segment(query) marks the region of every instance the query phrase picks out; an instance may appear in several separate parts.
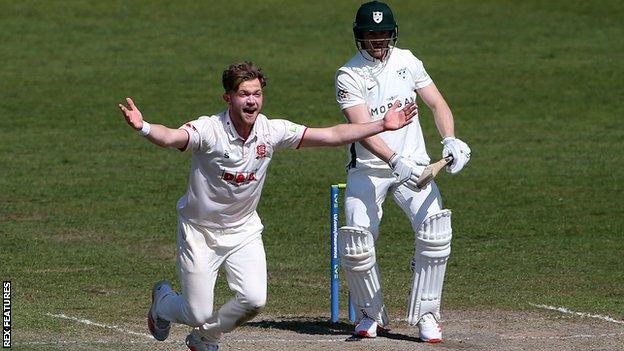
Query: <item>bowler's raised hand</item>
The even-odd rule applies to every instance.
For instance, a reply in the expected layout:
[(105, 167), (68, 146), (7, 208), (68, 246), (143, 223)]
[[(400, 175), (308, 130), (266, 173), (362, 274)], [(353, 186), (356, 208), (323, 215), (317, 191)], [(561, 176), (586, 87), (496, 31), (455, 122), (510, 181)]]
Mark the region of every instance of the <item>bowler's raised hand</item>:
[(142, 114), (136, 106), (131, 98), (125, 98), (128, 105), (127, 107), (122, 104), (117, 105), (123, 114), (126, 121), (130, 126), (139, 131), (143, 126), (143, 119)]
[(396, 110), (400, 108), (400, 101), (397, 99), (390, 109), (384, 117), (384, 129), (389, 130), (394, 130), (399, 129), (403, 127), (408, 124), (412, 123), (412, 118), (416, 115), (418, 111), (416, 103), (412, 102), (406, 105), (399, 111)]

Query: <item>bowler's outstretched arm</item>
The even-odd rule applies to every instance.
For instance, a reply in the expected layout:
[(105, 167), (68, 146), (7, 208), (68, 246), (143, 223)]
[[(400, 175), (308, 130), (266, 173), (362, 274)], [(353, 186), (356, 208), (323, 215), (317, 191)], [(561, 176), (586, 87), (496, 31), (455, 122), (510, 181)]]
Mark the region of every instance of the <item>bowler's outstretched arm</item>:
[(156, 124), (151, 124), (144, 121), (141, 111), (136, 106), (131, 98), (126, 98), (127, 106), (120, 104), (118, 106), (124, 116), (127, 123), (133, 128), (138, 131), (147, 129), (147, 134), (144, 136), (153, 143), (162, 147), (168, 147), (182, 149), (188, 144), (189, 136), (185, 130), (179, 129), (172, 129), (162, 125)]
[(399, 110), (400, 102), (397, 100), (392, 107), (386, 114), (383, 119), (366, 123), (361, 123), (341, 124), (325, 128), (308, 128), (304, 136), (300, 147), (328, 146), (336, 146), (348, 144), (371, 136), (387, 130), (394, 130), (399, 129), (411, 123), (413, 118), (417, 112), (416, 103), (407, 104), (403, 109)]

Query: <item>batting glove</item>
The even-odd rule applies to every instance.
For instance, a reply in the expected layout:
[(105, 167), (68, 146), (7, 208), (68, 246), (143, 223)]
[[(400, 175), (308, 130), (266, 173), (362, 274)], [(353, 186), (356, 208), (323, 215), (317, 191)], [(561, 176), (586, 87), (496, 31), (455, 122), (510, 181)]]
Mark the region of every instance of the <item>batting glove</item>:
[(417, 183), (416, 183), (419, 176), (422, 170), (419, 171), (419, 168), (410, 160), (400, 155), (394, 154), (388, 162), (393, 172), (391, 173), (394, 175), (398, 182), (404, 184), (409, 188), (418, 191)]
[(445, 157), (452, 155), (453, 156), (453, 160), (451, 164), (447, 166), (447, 173), (455, 174), (462, 170), (465, 165), (469, 162), (471, 155), (471, 150), (466, 143), (457, 138), (451, 137), (445, 137), (442, 141), (443, 147), (442, 156)]

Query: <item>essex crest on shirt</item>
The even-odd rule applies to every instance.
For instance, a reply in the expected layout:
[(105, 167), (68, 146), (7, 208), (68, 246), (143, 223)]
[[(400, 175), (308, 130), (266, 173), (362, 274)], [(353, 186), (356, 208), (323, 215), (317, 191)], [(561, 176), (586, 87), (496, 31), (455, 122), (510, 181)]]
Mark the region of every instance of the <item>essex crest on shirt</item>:
[(256, 159), (262, 158), (266, 157), (267, 154), (266, 149), (266, 144), (260, 144), (256, 146)]

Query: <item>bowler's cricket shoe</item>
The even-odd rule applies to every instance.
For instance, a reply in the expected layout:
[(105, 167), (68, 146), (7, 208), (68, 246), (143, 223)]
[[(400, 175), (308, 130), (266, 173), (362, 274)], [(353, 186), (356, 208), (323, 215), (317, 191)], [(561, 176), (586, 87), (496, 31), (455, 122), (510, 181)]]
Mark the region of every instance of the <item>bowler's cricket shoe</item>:
[(432, 343), (438, 343), (442, 341), (442, 328), (438, 323), (436, 319), (431, 313), (427, 313), (421, 318), (417, 324), (420, 330), (420, 339), (425, 342)]
[(218, 351), (219, 349), (218, 344), (212, 343), (207, 342), (204, 338), (201, 337), (198, 331), (195, 329), (186, 337), (186, 344), (190, 351)]
[(355, 335), (362, 338), (373, 338), (377, 337), (377, 332), (383, 332), (385, 329), (378, 325), (376, 321), (366, 316), (365, 316), (355, 325)]
[(171, 322), (158, 317), (156, 313), (156, 306), (163, 296), (173, 291), (168, 281), (163, 280), (154, 285), (152, 291), (152, 301), (150, 309), (147, 316), (148, 328), (153, 337), (159, 341), (165, 341), (169, 335), (171, 326)]

